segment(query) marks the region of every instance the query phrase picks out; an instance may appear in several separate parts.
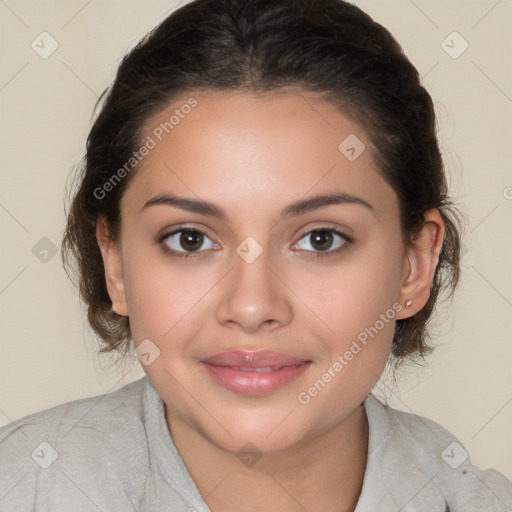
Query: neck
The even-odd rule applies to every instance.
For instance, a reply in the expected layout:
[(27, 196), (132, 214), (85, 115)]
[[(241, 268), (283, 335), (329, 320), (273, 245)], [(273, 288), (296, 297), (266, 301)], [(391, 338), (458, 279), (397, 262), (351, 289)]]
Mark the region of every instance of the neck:
[(232, 453), (220, 448), (186, 425), (182, 424), (166, 410), (167, 421), (175, 444), (196, 486), (212, 512), (254, 512), (264, 510), (279, 510), (285, 512), (336, 510), (342, 512), (351, 512), (355, 509), (361, 490), (366, 465), (368, 442), (368, 423), (364, 407), (358, 407), (341, 423), (316, 438), (283, 452), (262, 455), (256, 463), (245, 465)]

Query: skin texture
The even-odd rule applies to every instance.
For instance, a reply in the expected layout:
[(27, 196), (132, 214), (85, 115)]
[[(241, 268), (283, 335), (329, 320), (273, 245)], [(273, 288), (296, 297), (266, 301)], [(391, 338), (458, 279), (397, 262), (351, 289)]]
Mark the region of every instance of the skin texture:
[[(379, 174), (371, 156), (371, 143), (361, 127), (312, 94), (289, 92), (285, 94), (212, 93), (194, 94), (199, 104), (144, 158), (121, 200), (121, 233), (118, 243), (109, 239), (106, 223), (98, 222), (97, 237), (104, 259), (107, 287), (117, 313), (129, 316), (135, 347), (147, 338), (161, 353), (144, 371), (166, 405), (166, 419), (173, 438), (201, 494), (212, 511), (301, 510), (354, 510), (361, 489), (367, 456), (368, 424), (362, 403), (384, 370), (391, 349), (394, 320), (412, 315), (426, 304), (445, 229), (438, 210), (427, 211), (425, 226), (414, 246), (405, 245), (400, 234), (398, 197)], [(200, 360), (219, 352), (237, 349), (256, 350), (267, 349), (313, 361), (306, 372), (283, 388), (262, 396), (244, 396), (216, 385), (198, 364)], [(298, 394), (309, 389), (347, 351), (358, 334), (374, 324), (396, 302), (401, 309), (308, 404), (299, 403)], [(341, 191), (369, 202), (372, 210), (358, 204), (335, 204), (280, 220), (280, 211), (295, 200)], [(162, 204), (144, 207), (148, 200), (164, 192), (219, 204), (228, 216), (222, 220)], [(187, 253), (178, 236), (159, 242), (158, 237), (181, 227), (198, 229), (206, 234), (200, 249), (187, 259), (165, 253), (165, 246)], [(353, 239), (339, 254), (332, 252), (347, 242), (333, 233), (330, 257), (314, 258), (320, 251), (307, 230), (336, 228)], [(355, 161), (349, 161), (337, 147), (350, 134), (355, 134), (367, 147)], [(249, 264), (235, 249), (250, 235), (262, 247), (262, 253)], [(186, 101), (186, 95), (148, 121), (144, 138)], [(262, 456), (255, 465), (244, 465), (236, 454), (249, 442)], [(410, 308), (402, 307), (408, 299), (413, 302)]]

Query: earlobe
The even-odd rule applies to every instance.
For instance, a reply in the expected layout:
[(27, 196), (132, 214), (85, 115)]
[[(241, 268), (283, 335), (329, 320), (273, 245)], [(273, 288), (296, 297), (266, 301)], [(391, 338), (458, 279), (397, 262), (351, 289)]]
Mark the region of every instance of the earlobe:
[(123, 316), (128, 316), (127, 308), (122, 263), (121, 253), (117, 243), (109, 236), (108, 226), (106, 221), (103, 217), (97, 220), (96, 231), (96, 236), (103, 260), (107, 290), (112, 301), (112, 311)]
[(444, 236), (444, 223), (438, 209), (434, 208), (426, 212), (424, 216), (425, 222), (419, 235), (408, 248), (406, 254), (409, 270), (408, 274), (401, 286), (399, 302), (405, 307), (397, 315), (397, 319), (410, 317), (423, 308), (428, 301), (435, 272), (438, 263)]

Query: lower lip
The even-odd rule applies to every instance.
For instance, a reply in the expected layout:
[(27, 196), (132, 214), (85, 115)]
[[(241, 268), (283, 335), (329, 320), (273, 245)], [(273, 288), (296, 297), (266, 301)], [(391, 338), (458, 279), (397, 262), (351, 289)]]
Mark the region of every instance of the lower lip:
[(241, 394), (254, 396), (267, 394), (275, 391), (285, 386), (297, 378), (308, 369), (311, 363), (309, 362), (293, 367), (287, 367), (270, 372), (250, 372), (237, 370), (230, 367), (220, 366), (216, 366), (202, 361), (201, 364), (206, 370), (214, 382), (227, 389)]

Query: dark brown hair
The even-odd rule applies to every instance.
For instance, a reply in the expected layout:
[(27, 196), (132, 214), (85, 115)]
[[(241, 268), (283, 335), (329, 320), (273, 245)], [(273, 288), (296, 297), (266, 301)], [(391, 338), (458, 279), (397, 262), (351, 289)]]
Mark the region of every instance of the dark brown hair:
[(69, 276), (75, 275), (82, 299), (88, 307), (88, 320), (103, 342), (100, 352), (117, 351), (125, 356), (131, 342), (129, 319), (113, 313), (105, 282), (103, 262), (95, 234), (97, 221), (101, 216), (107, 220), (111, 237), (117, 238), (120, 218), (120, 199), (136, 168), (106, 192), (103, 187), (141, 145), (144, 127), (148, 119), (177, 98), (200, 91), (222, 91), (262, 93), (288, 88), (317, 93), (337, 106), (346, 115), (363, 126), (374, 148), (373, 156), (383, 177), (397, 193), (400, 205), (401, 230), (406, 242), (411, 244), (423, 225), (425, 211), (438, 207), (445, 224), (445, 236), (428, 303), (412, 317), (396, 321), (392, 354), (397, 361), (418, 356), (422, 358), (431, 351), (427, 324), (443, 289), (452, 297), (459, 278), (460, 221), (449, 195), (436, 133), (436, 119), (431, 97), (420, 82), (418, 73), (390, 32), (353, 4), (339, 0), (194, 0), (175, 11), (147, 35), (123, 58), (114, 81), (102, 94), (95, 107), (100, 109), (87, 140), (87, 154), (78, 166), (74, 190), (70, 194), (70, 206), (62, 248), (63, 261)]

